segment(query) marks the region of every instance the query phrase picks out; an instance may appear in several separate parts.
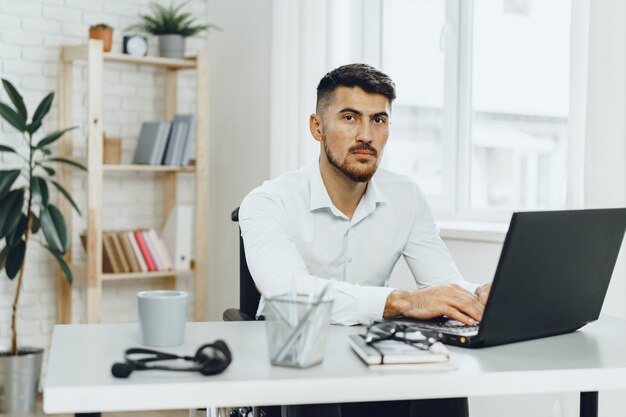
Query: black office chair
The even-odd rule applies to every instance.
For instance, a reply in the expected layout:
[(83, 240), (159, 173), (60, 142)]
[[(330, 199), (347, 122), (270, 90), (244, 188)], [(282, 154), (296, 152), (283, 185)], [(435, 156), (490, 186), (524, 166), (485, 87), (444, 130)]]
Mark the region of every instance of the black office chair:
[[(223, 316), (223, 321), (248, 321), (255, 320), (256, 313), (260, 299), (260, 294), (256, 287), (248, 267), (246, 259), (243, 240), (239, 232), (240, 274), (239, 278), (240, 286), (239, 309), (231, 308), (224, 311)], [(281, 413), (281, 406), (273, 406), (269, 407), (256, 407), (252, 410), (245, 407), (231, 410), (230, 415), (249, 415), (247, 410), (251, 411), (253, 416), (268, 417), (280, 417)], [(231, 220), (238, 223), (239, 217), (238, 218), (239, 207), (231, 213)]]
[[(240, 275), (239, 279), (240, 283), (239, 309), (231, 308), (224, 311), (223, 316), (223, 321), (247, 321), (254, 320), (259, 303), (260, 298), (260, 294), (255, 286), (254, 281), (248, 268), (245, 253), (243, 241), (240, 232), (239, 237), (239, 247), (240, 259), (239, 263), (240, 267)], [(239, 207), (231, 213), (231, 220), (238, 223), (239, 217), (238, 218)]]

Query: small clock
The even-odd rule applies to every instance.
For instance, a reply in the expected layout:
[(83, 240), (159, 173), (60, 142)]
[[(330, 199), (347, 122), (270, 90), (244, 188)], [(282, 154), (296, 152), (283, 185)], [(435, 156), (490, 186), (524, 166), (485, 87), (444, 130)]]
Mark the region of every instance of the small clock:
[(137, 35), (125, 35), (123, 38), (123, 53), (133, 56), (146, 56), (148, 51), (148, 41), (145, 36)]

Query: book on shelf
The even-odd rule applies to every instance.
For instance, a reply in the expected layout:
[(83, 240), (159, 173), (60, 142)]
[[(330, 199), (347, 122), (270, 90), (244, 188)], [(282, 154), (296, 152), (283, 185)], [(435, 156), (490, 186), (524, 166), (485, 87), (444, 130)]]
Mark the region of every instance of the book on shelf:
[[(173, 270), (173, 264), (167, 249), (159, 236), (154, 229), (128, 231), (103, 231), (102, 235), (103, 267), (103, 273), (136, 273)], [(85, 231), (80, 236), (84, 249), (87, 250), (87, 237)]]
[(109, 254), (110, 259), (112, 267), (113, 273), (124, 273), (119, 256), (115, 248), (115, 246), (111, 236), (108, 232), (103, 232), (102, 236), (104, 252)]
[(119, 236), (116, 232), (110, 232), (109, 234), (113, 243), (114, 249), (116, 251), (118, 260), (119, 260), (122, 270), (125, 273), (132, 272), (125, 252), (120, 241)]
[(171, 124), (171, 125), (166, 148), (162, 162), (163, 165), (174, 166), (180, 165), (184, 146), (185, 139), (187, 134), (188, 124), (175, 118), (174, 119)]
[(364, 363), (371, 367), (376, 367), (393, 368), (410, 365), (418, 367), (424, 365), (432, 365), (431, 367), (446, 369), (454, 368), (454, 364), (450, 362), (450, 355), (448, 349), (440, 341), (433, 344), (427, 349), (423, 349), (406, 342), (392, 339), (379, 341), (372, 345), (366, 343), (364, 335), (356, 334), (349, 336), (349, 343), (351, 348)]
[(174, 116), (173, 123), (180, 123), (186, 126), (186, 131), (183, 137), (182, 146), (178, 161), (178, 165), (183, 166), (190, 166), (191, 155), (193, 154), (195, 140), (196, 128), (196, 117), (192, 114), (182, 114)]
[(133, 160), (133, 163), (138, 164), (160, 165), (161, 164), (167, 143), (170, 127), (170, 123), (162, 121), (157, 121), (153, 122), (143, 122), (137, 144), (137, 146)]
[(157, 271), (156, 264), (155, 264), (147, 245), (144, 239), (143, 234), (141, 230), (137, 230), (133, 232), (137, 243), (145, 261), (149, 272)]
[(120, 242), (126, 258), (129, 264), (130, 268), (130, 272), (142, 272), (140, 267), (134, 251), (128, 238), (127, 232), (122, 231), (116, 233), (117, 237)]
[(127, 238), (131, 246), (137, 260), (140, 268), (140, 272), (148, 272), (148, 268), (146, 262), (138, 245), (133, 231), (126, 232)]

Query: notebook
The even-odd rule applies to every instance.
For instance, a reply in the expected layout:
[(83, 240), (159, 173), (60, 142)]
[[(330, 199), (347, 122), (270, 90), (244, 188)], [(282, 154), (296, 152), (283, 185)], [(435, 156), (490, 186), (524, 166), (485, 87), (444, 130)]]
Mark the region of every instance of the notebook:
[(448, 363), (450, 358), (449, 352), (445, 346), (440, 342), (435, 343), (427, 350), (421, 349), (397, 340), (385, 340), (377, 342), (372, 345), (368, 345), (365, 341), (364, 336), (359, 334), (349, 335), (349, 342), (351, 347), (363, 362), (369, 366), (385, 366), (394, 367), (400, 365), (445, 364), (444, 368), (454, 366)]
[[(509, 343), (572, 332), (593, 321), (598, 319), (626, 229), (626, 208), (601, 209), (513, 213), (481, 323), (474, 328), (467, 328), (457, 322), (443, 318), (433, 322), (405, 319), (400, 321), (428, 330), (436, 330), (444, 343), (466, 347), (482, 347)], [(452, 327), (448, 330), (434, 326), (447, 324)]]

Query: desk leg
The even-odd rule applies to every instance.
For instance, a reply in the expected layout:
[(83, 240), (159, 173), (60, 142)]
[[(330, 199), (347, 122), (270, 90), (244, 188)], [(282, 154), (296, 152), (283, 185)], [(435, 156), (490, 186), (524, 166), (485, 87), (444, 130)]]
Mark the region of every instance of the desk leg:
[(598, 417), (598, 405), (599, 401), (598, 392), (580, 392), (580, 417)]

